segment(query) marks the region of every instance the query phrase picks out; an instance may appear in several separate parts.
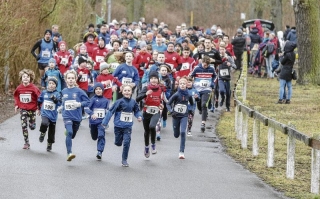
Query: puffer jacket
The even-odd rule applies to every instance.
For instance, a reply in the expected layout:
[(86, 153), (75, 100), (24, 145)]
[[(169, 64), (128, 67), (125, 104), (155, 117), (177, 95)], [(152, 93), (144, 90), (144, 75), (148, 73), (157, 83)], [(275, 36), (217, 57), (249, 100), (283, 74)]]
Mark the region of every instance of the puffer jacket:
[(297, 46), (295, 42), (287, 41), (286, 42), (284, 48), (284, 55), (282, 59), (280, 61), (283, 66), (280, 73), (280, 77), (279, 78), (287, 81), (291, 81), (292, 79), (292, 71), (295, 60), (295, 55), (294, 50), (296, 47)]

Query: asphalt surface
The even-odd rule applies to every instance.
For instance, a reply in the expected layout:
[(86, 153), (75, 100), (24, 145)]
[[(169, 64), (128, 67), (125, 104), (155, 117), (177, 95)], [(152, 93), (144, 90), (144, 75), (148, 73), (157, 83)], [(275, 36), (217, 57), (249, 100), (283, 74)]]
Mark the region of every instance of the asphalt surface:
[(185, 153), (186, 160), (178, 160), (180, 138), (174, 138), (172, 128), (171, 117), (168, 118), (167, 127), (163, 129), (161, 141), (157, 141), (157, 147), (158, 153), (147, 159), (144, 155), (143, 127), (141, 122), (134, 121), (131, 145), (128, 162), (131, 166), (126, 168), (121, 166), (121, 158), (122, 148), (114, 146), (113, 122), (106, 134), (106, 148), (101, 161), (96, 160), (96, 142), (91, 139), (88, 124), (88, 120), (84, 120), (76, 137), (73, 141), (73, 151), (77, 157), (71, 162), (66, 161), (67, 157), (65, 143), (64, 126), (60, 115), (57, 123), (56, 134), (56, 142), (51, 153), (46, 151), (46, 140), (42, 143), (38, 142), (39, 135), (40, 117), (37, 117), (37, 129), (29, 132), (29, 136), (31, 147), (28, 151), (22, 149), (24, 143), (21, 131), (19, 115), (14, 116), (0, 125), (0, 142), (0, 198), (25, 198), (52, 198), (57, 199), (64, 198), (151, 198), (155, 199), (192, 198), (239, 199), (272, 199), (285, 198), (282, 193), (277, 192), (262, 181), (255, 175), (246, 170), (223, 152), (223, 148), (214, 132), (214, 126), (221, 113), (209, 113), (206, 133), (200, 133), (200, 116), (197, 111), (191, 137), (187, 137)]

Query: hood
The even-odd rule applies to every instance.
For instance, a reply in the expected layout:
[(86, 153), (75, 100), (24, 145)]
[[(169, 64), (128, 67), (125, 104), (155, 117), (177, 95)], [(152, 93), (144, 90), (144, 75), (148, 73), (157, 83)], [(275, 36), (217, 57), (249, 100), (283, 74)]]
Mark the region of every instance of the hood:
[(295, 29), (291, 29), (291, 33), (292, 33), (296, 34), (296, 30)]
[(261, 24), (260, 20), (255, 20), (254, 23), (256, 26), (257, 27), (261, 26)]
[(298, 45), (294, 42), (290, 41), (286, 41), (284, 48), (284, 52), (286, 53), (289, 52), (293, 52), (294, 50), (297, 46)]

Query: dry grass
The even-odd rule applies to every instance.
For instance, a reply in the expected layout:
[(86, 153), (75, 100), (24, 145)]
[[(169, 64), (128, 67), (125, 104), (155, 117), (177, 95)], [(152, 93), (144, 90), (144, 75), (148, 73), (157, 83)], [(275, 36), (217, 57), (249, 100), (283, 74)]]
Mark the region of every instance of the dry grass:
[[(276, 130), (275, 153), (274, 168), (266, 168), (267, 150), (267, 139), (268, 127), (261, 124), (259, 150), (259, 154), (256, 158), (252, 154), (252, 136), (253, 120), (249, 119), (248, 149), (244, 150), (240, 149), (241, 143), (236, 138), (236, 134), (234, 130), (234, 109), (230, 114), (226, 112), (220, 120), (217, 130), (222, 142), (226, 147), (226, 152), (251, 171), (255, 173), (268, 183), (273, 186), (278, 190), (284, 192), (287, 196), (300, 199), (310, 199), (319, 198), (319, 195), (310, 194), (311, 172), (311, 148), (298, 141), (296, 143), (295, 168), (295, 180), (286, 179), (287, 136)], [(286, 124), (293, 122), (297, 130), (309, 136), (319, 132), (319, 119), (320, 115), (318, 101), (320, 99), (319, 86), (302, 86), (298, 85), (293, 82), (293, 92), (291, 104), (275, 104), (278, 99), (279, 82), (275, 79), (269, 80), (262, 78), (255, 78), (249, 75), (248, 79), (247, 96), (249, 107), (260, 106), (262, 114), (267, 116), (274, 114), (277, 121)]]

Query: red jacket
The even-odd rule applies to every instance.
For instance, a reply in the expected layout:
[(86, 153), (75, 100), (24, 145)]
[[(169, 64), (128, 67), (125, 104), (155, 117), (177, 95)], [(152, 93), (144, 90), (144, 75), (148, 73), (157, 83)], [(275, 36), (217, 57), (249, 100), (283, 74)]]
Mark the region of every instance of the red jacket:
[(62, 75), (68, 70), (69, 70), (69, 69), (72, 64), (72, 58), (71, 54), (67, 51), (61, 52), (63, 51), (59, 51), (55, 54), (54, 59), (55, 59), (58, 66), (59, 70)]
[(147, 52), (145, 52), (141, 51), (137, 56), (136, 54), (135, 60), (134, 58), (133, 64), (137, 69), (139, 73), (139, 77), (141, 78), (143, 76), (144, 72), (145, 71), (140, 69), (140, 65), (141, 63), (145, 63), (145, 69), (149, 68), (148, 67), (149, 62), (152, 58), (151, 54), (150, 54)]
[(92, 58), (95, 63), (96, 63), (94, 67), (94, 70), (100, 70), (100, 63), (105, 62), (105, 60), (104, 60), (108, 52), (109, 51), (105, 48), (100, 48), (99, 46), (95, 48), (94, 48), (93, 52), (93, 56)]
[(89, 56), (89, 57), (93, 58), (93, 52), (94, 50), (97, 46), (97, 44), (93, 43), (86, 42), (85, 44), (87, 48), (87, 52)]
[(235, 56), (234, 53), (232, 44), (228, 43), (227, 47), (226, 45), (226, 50), (232, 55), (230, 56)]
[(181, 59), (182, 65), (179, 71), (176, 72), (176, 76), (179, 77), (188, 76), (192, 71), (195, 65), (195, 61), (194, 59), (190, 57), (184, 58), (181, 56)]
[[(78, 78), (77, 83), (80, 89), (81, 88), (83, 90), (88, 91), (88, 79), (91, 73), (90, 72), (87, 68), (83, 68), (83, 69), (78, 68), (78, 71), (77, 72), (79, 77)], [(80, 72), (83, 72), (82, 76), (81, 74), (80, 76)]]
[[(158, 90), (157, 91), (153, 91), (152, 94), (146, 96), (145, 99), (145, 108), (144, 106), (143, 111), (146, 111), (147, 107), (150, 106), (154, 106), (159, 107), (162, 102), (163, 95), (163, 91), (161, 87), (159, 86)], [(150, 86), (148, 86), (147, 89), (147, 91), (151, 90)]]
[[(181, 65), (181, 59), (180, 55), (176, 52), (170, 52), (166, 51), (164, 52), (165, 58), (165, 63), (169, 65), (170, 65), (171, 69), (175, 69), (180, 63)], [(173, 77), (176, 78), (176, 74), (174, 72)]]
[(19, 85), (14, 92), (15, 106), (18, 106), (20, 110), (21, 109), (29, 111), (36, 111), (37, 109), (37, 100), (41, 93), (39, 89), (34, 84), (30, 83), (29, 85), (25, 86), (22, 84)]
[[(116, 78), (111, 74), (101, 74), (97, 76), (96, 80), (97, 82), (101, 82), (104, 86), (104, 91), (103, 96), (108, 99), (112, 99), (112, 87), (115, 83), (118, 87), (122, 86), (122, 83)], [(108, 80), (112, 81), (111, 82), (111, 84), (107, 85), (106, 82)]]

